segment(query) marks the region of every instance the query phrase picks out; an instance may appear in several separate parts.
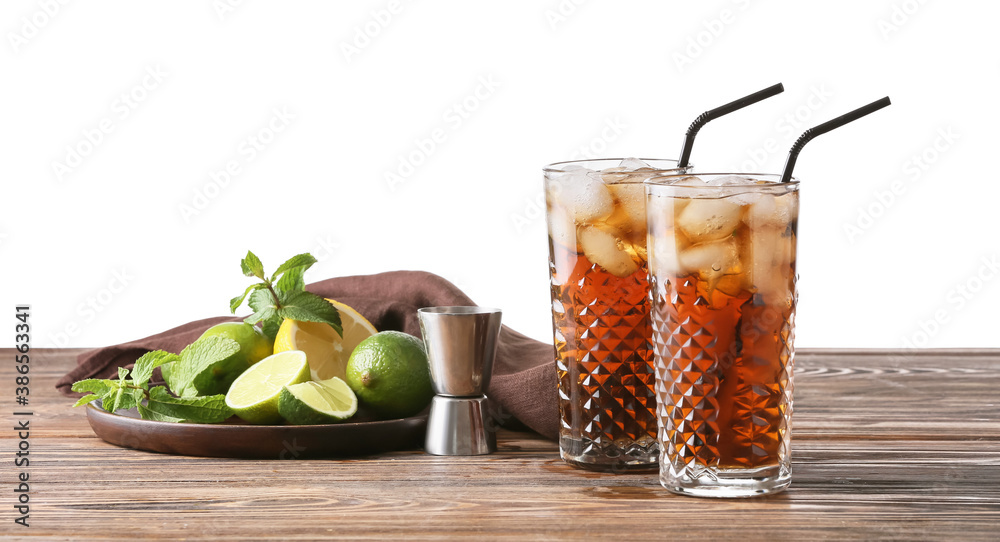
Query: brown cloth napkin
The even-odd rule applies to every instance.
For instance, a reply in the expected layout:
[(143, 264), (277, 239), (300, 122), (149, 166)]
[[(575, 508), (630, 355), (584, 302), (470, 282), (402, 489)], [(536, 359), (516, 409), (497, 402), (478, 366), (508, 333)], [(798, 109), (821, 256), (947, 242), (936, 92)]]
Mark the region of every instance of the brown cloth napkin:
[[(542, 435), (555, 440), (558, 432), (557, 382), (552, 345), (535, 341), (503, 325), (501, 333), (491, 382), (488, 391), (494, 411), (494, 421), (508, 426), (512, 417)], [(475, 305), (469, 297), (454, 285), (438, 275), (419, 271), (396, 271), (378, 274), (334, 278), (308, 285), (307, 290), (327, 298), (335, 299), (356, 309), (379, 330), (398, 330), (421, 337), (416, 309), (432, 306), (457, 305)], [(78, 366), (60, 379), (55, 387), (66, 396), (78, 395), (71, 391), (71, 383), (86, 378), (109, 378), (118, 373), (116, 368), (132, 363), (145, 352), (160, 349), (176, 353), (199, 337), (204, 330), (220, 322), (239, 321), (239, 317), (217, 317), (195, 321), (139, 340), (89, 351), (78, 356)]]

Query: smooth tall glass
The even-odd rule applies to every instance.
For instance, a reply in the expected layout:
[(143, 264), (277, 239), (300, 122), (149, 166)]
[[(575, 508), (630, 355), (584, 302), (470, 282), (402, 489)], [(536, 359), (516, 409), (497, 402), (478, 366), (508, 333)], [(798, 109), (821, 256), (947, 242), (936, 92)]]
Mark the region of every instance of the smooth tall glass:
[(655, 394), (650, 339), (646, 243), (645, 192), (644, 181), (653, 175), (680, 171), (673, 160), (606, 159), (556, 163), (544, 168), (550, 255), (549, 262), (554, 338), (559, 386), (560, 456), (570, 464), (598, 471), (655, 470), (659, 450), (656, 438)]
[(673, 492), (700, 496), (743, 497), (782, 491), (791, 481), (790, 452), (793, 378), (798, 182), (780, 183), (778, 175), (694, 174), (656, 177), (646, 183), (653, 341), (658, 405), (661, 485)]

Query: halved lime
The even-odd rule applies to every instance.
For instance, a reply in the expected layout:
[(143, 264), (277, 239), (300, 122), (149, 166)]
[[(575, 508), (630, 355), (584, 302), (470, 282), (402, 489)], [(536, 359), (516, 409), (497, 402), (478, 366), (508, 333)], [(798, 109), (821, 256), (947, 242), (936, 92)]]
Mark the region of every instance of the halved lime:
[(251, 366), (233, 382), (226, 396), (225, 401), (238, 417), (252, 424), (268, 424), (281, 422), (281, 417), (278, 412), (278, 397), (285, 386), (308, 381), (311, 376), (305, 353), (301, 351), (287, 351), (272, 355)]
[(281, 390), (278, 401), (278, 412), (288, 423), (300, 425), (338, 423), (347, 420), (356, 413), (358, 405), (357, 397), (344, 381), (336, 377), (320, 382), (311, 381), (286, 386)]

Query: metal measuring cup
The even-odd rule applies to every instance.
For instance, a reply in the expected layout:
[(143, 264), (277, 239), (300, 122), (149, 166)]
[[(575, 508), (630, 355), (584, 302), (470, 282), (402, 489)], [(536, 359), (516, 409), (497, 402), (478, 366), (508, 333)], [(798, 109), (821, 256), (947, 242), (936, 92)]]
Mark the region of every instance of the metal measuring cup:
[(495, 432), (487, 428), (488, 400), (485, 394), (491, 376), (501, 324), (501, 310), (469, 306), (443, 306), (418, 309), (418, 317), (429, 362), (432, 385), (436, 394), (431, 403), (424, 449), (433, 455), (483, 455), (496, 451)]

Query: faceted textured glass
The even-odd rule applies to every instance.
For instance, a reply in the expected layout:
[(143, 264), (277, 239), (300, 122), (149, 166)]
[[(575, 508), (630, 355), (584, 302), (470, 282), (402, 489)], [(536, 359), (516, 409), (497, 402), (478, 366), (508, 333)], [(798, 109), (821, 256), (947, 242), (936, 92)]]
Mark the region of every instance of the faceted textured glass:
[(577, 466), (602, 471), (655, 470), (658, 456), (654, 377), (650, 339), (645, 180), (659, 173), (679, 171), (675, 161), (628, 158), (586, 160), (553, 164), (545, 169), (546, 217), (549, 236), (550, 280), (556, 360), (559, 381), (560, 451), (562, 459)]
[[(752, 297), (742, 302), (736, 321), (748, 330), (738, 352), (727, 352), (709, 330), (734, 324), (718, 320), (731, 318), (731, 313), (721, 314), (709, 308), (707, 302), (692, 292), (678, 292), (669, 281), (662, 283), (654, 281), (653, 341), (656, 363), (656, 389), (661, 426), (659, 436), (664, 449), (661, 455), (661, 481), (667, 486), (681, 483), (695, 488), (702, 479), (707, 494), (722, 480), (745, 486), (748, 492), (762, 481), (791, 481), (790, 454), (794, 352), (793, 348), (794, 302), (780, 314), (767, 307), (755, 307)], [(775, 318), (780, 319), (779, 333), (767, 336), (754, 322), (771, 322)], [(781, 361), (772, 364), (767, 358)]]
[(611, 469), (654, 468), (657, 455), (654, 376), (649, 338), (649, 317), (645, 269), (625, 278), (615, 277), (580, 256), (581, 273), (565, 283), (552, 280), (553, 318), (555, 329), (560, 402), (560, 445), (563, 458), (580, 466)]
[(647, 183), (652, 342), (658, 407), (661, 484), (669, 490), (684, 494), (732, 497), (758, 495), (783, 490), (791, 481), (790, 455), (796, 267), (798, 183), (780, 183), (765, 175), (694, 174), (683, 177), (660, 177)]

